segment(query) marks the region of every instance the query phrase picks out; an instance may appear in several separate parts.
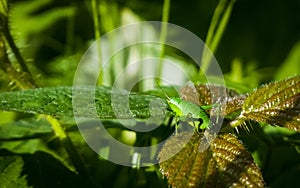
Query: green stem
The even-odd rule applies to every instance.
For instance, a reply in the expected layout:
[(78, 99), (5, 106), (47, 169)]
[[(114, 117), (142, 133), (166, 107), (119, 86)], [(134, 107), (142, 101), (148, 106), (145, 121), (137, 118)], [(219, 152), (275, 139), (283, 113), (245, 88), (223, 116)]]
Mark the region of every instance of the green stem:
[(8, 25), (6, 21), (4, 28), (3, 29), (4, 35), (10, 47), (15, 55), (15, 56), (23, 71), (28, 73), (29, 74), (30, 74), (29, 70), (26, 65), (25, 62), (25, 61), (21, 55), (18, 49), (13, 40), (11, 33), (9, 31)]
[[(12, 36), (9, 30), (8, 21), (6, 18), (4, 22), (3, 33), (5, 38), (7, 42), (10, 47), (16, 58), (18, 63), (19, 63), (20, 67), (22, 70), (21, 74), (24, 73), (24, 77), (26, 77), (26, 79), (24, 79), (24, 83), (26, 81), (30, 83), (21, 85), (28, 85), (32, 87), (36, 87), (38, 85), (36, 85), (32, 76), (29, 70), (26, 65), (25, 61), (22, 56), (18, 48), (15, 44)], [(11, 67), (12, 67), (11, 63), (10, 66)], [(17, 72), (19, 71), (14, 71)], [(8, 62), (9, 64), (9, 61)]]
[(49, 115), (47, 115), (46, 118), (51, 125), (56, 135), (57, 136), (69, 155), (74, 165), (74, 166), (79, 174), (85, 177), (89, 177), (89, 174), (80, 155), (77, 151), (71, 140), (64, 130), (60, 123), (59, 123), (57, 119), (54, 118)]
[[(206, 72), (210, 65), (212, 57), (212, 53), (213, 55), (215, 53), (220, 42), (227, 25), (230, 17), (235, 0), (232, 0), (228, 3), (228, 0), (221, 0), (217, 6), (214, 13), (208, 32), (205, 43), (207, 47), (203, 49), (202, 55), (201, 68), (199, 71), (199, 75), (202, 79), (203, 76)], [(227, 3), (228, 5), (226, 8)]]
[[(160, 78), (162, 73), (163, 63), (163, 61), (165, 53), (165, 43), (167, 36), (167, 30), (169, 18), (170, 6), (170, 0), (164, 0), (162, 16), (162, 22), (160, 38), (160, 44), (161, 46), (159, 60), (159, 64), (157, 70), (157, 74), (156, 74), (158, 78)], [(160, 85), (161, 79), (158, 79), (158, 85)]]
[(213, 37), (215, 33), (215, 31), (217, 27), (221, 16), (224, 8), (225, 8), (227, 0), (220, 0), (216, 8), (215, 9), (210, 25), (208, 31), (205, 43), (208, 45), (210, 45), (212, 40), (213, 40)]
[[(97, 0), (91, 0), (91, 5), (93, 17), (94, 27), (95, 37), (97, 48), (98, 59), (99, 63), (99, 67), (102, 67), (101, 56), (101, 46), (100, 39), (101, 35), (100, 28), (99, 14)], [(98, 79), (98, 84), (101, 85), (103, 84), (103, 73), (104, 72), (100, 71)]]
[(93, 16), (94, 28), (95, 35), (95, 39), (99, 39), (101, 35), (100, 34), (100, 30), (99, 19), (98, 14), (99, 16), (97, 5), (97, 0), (91, 0), (91, 4)]
[[(75, 30), (75, 16), (70, 16), (67, 20), (66, 38), (65, 53), (68, 56), (75, 53), (74, 51), (75, 41), (74, 28)], [(71, 7), (77, 6), (76, 3), (72, 2), (71, 1), (70, 6), (73, 6)]]
[(18, 71), (10, 62), (6, 52), (7, 51), (6, 48), (4, 40), (4, 38), (1, 34), (0, 36), (0, 67), (7, 75), (10, 81), (16, 84), (19, 88), (24, 89), (34, 88), (35, 86), (28, 80), (30, 79), (25, 72), (20, 71), (20, 70)]
[(216, 51), (219, 43), (220, 42), (226, 28), (229, 21), (230, 16), (232, 11), (235, 0), (231, 0), (229, 4), (225, 11), (221, 20), (220, 19), (218, 30), (216, 32), (212, 42), (211, 43), (210, 49), (214, 52)]

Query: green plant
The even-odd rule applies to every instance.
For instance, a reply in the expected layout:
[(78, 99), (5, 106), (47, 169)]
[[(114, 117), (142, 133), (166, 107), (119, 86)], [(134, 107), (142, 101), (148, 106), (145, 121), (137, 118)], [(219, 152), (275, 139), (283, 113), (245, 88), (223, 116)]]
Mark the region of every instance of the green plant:
[[(165, 146), (146, 156), (153, 160), (159, 158), (160, 164), (147, 167), (140, 167), (138, 161), (131, 167), (124, 167), (105, 160), (88, 146), (80, 133), (73, 117), (72, 90), (71, 86), (77, 64), (88, 46), (90, 41), (120, 25), (122, 15), (136, 17), (141, 21), (143, 12), (136, 10), (125, 3), (117, 1), (77, 1), (60, 4), (49, 0), (39, 0), (16, 2), (10, 6), (1, 0), (0, 53), (1, 83), (0, 104), (0, 187), (137, 187), (200, 186), (212, 187), (253, 185), (259, 187), (266, 185), (272, 187), (282, 187), (298, 177), (299, 171), (300, 136), (299, 131), (299, 92), (298, 45), (291, 51), (289, 56), (271, 78), (264, 69), (257, 69), (257, 65), (250, 63), (246, 64), (243, 59), (237, 57), (231, 64), (232, 70), (225, 77), (228, 88), (211, 85), (195, 84), (197, 95), (188, 87), (181, 88), (182, 99), (200, 106), (208, 106), (212, 104), (210, 92), (226, 91), (228, 97), (220, 107), (220, 112), (210, 117), (217, 122), (218, 116), (224, 116), (221, 131), (215, 135), (206, 134), (206, 129), (199, 133), (183, 132), (173, 135), (174, 125), (172, 112), (166, 108), (168, 103), (158, 94), (159, 90), (143, 93), (138, 90), (129, 94), (130, 111), (139, 121), (133, 128), (142, 125), (151, 114), (160, 117), (168, 116), (158, 129), (147, 133), (135, 132), (118, 122), (111, 104), (112, 88), (100, 85), (107, 77), (99, 78), (95, 98), (98, 115), (103, 125), (113, 137), (123, 143), (133, 146), (148, 146), (161, 142), (171, 135)], [(216, 6), (206, 38), (206, 43), (214, 53), (218, 49), (235, 1), (221, 0)], [(186, 68), (192, 67), (193, 81), (202, 81), (202, 72), (191, 64), (189, 59), (180, 59), (162, 45), (159, 53), (160, 57), (170, 55)], [(166, 0), (163, 9), (163, 21), (174, 21), (170, 9), (170, 1)], [(158, 100), (161, 111), (152, 112), (149, 106), (152, 100)], [(100, 147), (99, 153), (107, 158), (111, 155), (109, 147)], [(204, 72), (209, 69), (211, 57), (203, 55)], [(162, 44), (167, 36), (167, 28), (162, 27), (161, 38)], [(273, 79), (278, 81), (259, 87), (266, 79)], [(100, 133), (95, 128), (86, 126), (90, 134)], [(109, 75), (112, 83), (117, 70), (112, 69)], [(121, 67), (125, 67), (127, 62), (125, 57), (122, 62), (114, 62)], [(117, 116), (122, 119), (130, 118), (125, 111)], [(94, 88), (77, 88), (81, 92), (91, 92)], [(87, 111), (80, 111), (81, 116), (91, 117)], [(76, 25), (82, 19), (86, 27), (82, 34), (82, 24)], [(32, 41), (29, 48), (23, 47), (26, 40)], [(180, 9), (180, 16), (189, 11)], [(208, 149), (200, 153), (202, 145)], [(109, 141), (104, 137), (101, 142), (105, 143)], [(216, 138), (205, 141), (203, 135), (208, 138)], [(153, 6), (144, 1), (147, 7)], [(176, 7), (176, 2), (172, 2), (172, 6)], [(199, 98), (192, 98), (191, 93)], [(95, 121), (91, 119), (86, 125)], [(59, 55), (48, 55), (54, 52)], [(170, 96), (177, 95), (172, 91)], [(121, 91), (115, 95), (123, 95)], [(161, 72), (158, 67), (157, 75)], [(293, 74), (297, 76), (287, 78)], [(182, 127), (186, 126), (184, 121)]]
[[(220, 134), (216, 135), (216, 139), (211, 142), (209, 149), (204, 152), (198, 151), (199, 144), (204, 133), (196, 133), (182, 150), (172, 158), (170, 158), (186, 140), (186, 132), (180, 133), (169, 140), (163, 148), (159, 155), (161, 162), (160, 167), (164, 175), (168, 177), (170, 184), (176, 187), (188, 185), (195, 186), (205, 185), (206, 186), (229, 186), (233, 185), (244, 186), (248, 185), (259, 187), (264, 187), (263, 179), (258, 168), (254, 162), (250, 154), (232, 133), (234, 128), (241, 126), (247, 127), (245, 122), (249, 120), (274, 124), (291, 129), (295, 131), (299, 131), (299, 91), (300, 77), (296, 76), (288, 79), (262, 86), (250, 94), (233, 96), (229, 97), (223, 107), (227, 107), (225, 111), (221, 111), (221, 115), (226, 117), (223, 125)], [(31, 145), (31, 141), (38, 140), (39, 144), (34, 148), (30, 148), (32, 154), (41, 150), (53, 155), (53, 151), (42, 145), (49, 142), (51, 137), (57, 137), (66, 150), (77, 171), (83, 177), (88, 176), (85, 168), (86, 164), (81, 159), (69, 137), (65, 132), (66, 128), (61, 128), (61, 123), (49, 116), (40, 123), (42, 120), (33, 120), (37, 123), (29, 124), (30, 126), (47, 127), (47, 123), (53, 126), (53, 131), (48, 128), (43, 130), (37, 129), (29, 129), (31, 132), (22, 132), (26, 127), (22, 126), (21, 122), (16, 122), (11, 125), (1, 126), (1, 139), (3, 143), (1, 148), (18, 154), (27, 153), (26, 144)], [(72, 104), (71, 102), (72, 96), (70, 87), (58, 87), (56, 88), (44, 88), (0, 94), (1, 101), (0, 109), (7, 111), (18, 111), (26, 113), (47, 114), (60, 119), (73, 116)], [(96, 93), (96, 104), (98, 108), (98, 114), (101, 119), (108, 119), (115, 118), (114, 112), (110, 103), (110, 88), (97, 88)], [(130, 98), (131, 111), (136, 118), (147, 119), (150, 115), (148, 106), (151, 99), (158, 98), (151, 95), (132, 94)], [(198, 103), (201, 105), (207, 105), (211, 104), (210, 93), (209, 87), (202, 85), (198, 85), (197, 88), (200, 95)], [(19, 145), (19, 142), (24, 142), (22, 147), (16, 150), (16, 140)], [(9, 134), (5, 133), (11, 126), (16, 128)], [(126, 114), (119, 114), (119, 118), (127, 118)], [(80, 92), (86, 93), (87, 89), (79, 88)], [(154, 116), (161, 116), (165, 113), (161, 112)], [(89, 114), (85, 114), (81, 112), (81, 116), (89, 116)], [(55, 154), (60, 161), (65, 161)], [(218, 87), (212, 87), (216, 90), (221, 89)], [(14, 171), (11, 175), (16, 175)], [(18, 165), (21, 162), (17, 160)]]
[[(210, 135), (207, 139), (211, 136), (213, 137), (212, 141), (205, 142), (203, 133), (199, 134), (195, 133), (190, 140), (186, 132), (176, 135), (166, 143), (159, 155), (160, 160), (162, 161), (160, 165), (162, 173), (167, 177), (170, 184), (175, 187), (184, 187), (188, 186), (195, 187), (229, 187), (233, 186), (242, 187), (264, 187), (264, 181), (261, 173), (250, 154), (243, 145), (233, 134), (233, 130), (228, 129), (244, 126), (244, 129), (248, 129), (245, 121), (254, 120), (258, 122), (281, 126), (293, 130), (296, 135), (300, 128), (299, 98), (300, 96), (300, 76), (296, 76), (280, 81), (265, 85), (246, 95), (242, 95), (232, 96), (226, 99), (221, 113), (225, 118), (219, 135)], [(212, 104), (210, 100), (211, 94), (211, 90), (208, 86), (198, 85), (198, 92), (202, 94), (197, 102), (200, 105), (207, 105)], [(199, 151), (199, 145), (204, 144), (209, 145), (205, 151)], [(187, 101), (193, 96), (190, 90), (185, 92)], [(213, 90), (222, 90), (223, 88), (214, 87)], [(222, 92), (220, 96), (214, 94), (215, 97), (222, 97)]]

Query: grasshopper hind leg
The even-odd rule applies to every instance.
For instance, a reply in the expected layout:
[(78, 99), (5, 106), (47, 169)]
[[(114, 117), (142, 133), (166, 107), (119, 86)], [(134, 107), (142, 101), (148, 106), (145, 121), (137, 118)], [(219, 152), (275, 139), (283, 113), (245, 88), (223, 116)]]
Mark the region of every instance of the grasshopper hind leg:
[(204, 122), (203, 118), (198, 117), (196, 118), (189, 117), (188, 120), (188, 124), (193, 125), (194, 129), (198, 135), (199, 134), (204, 131), (203, 130), (202, 128), (201, 130), (201, 126)]

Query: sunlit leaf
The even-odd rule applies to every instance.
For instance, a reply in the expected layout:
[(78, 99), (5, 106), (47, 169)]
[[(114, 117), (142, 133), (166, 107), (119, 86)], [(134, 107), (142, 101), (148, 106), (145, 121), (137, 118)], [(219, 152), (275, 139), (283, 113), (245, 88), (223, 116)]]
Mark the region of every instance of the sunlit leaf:
[(223, 112), (219, 115), (221, 115), (225, 116), (230, 114), (241, 110), (243, 104), (246, 97), (246, 95), (240, 95), (235, 91), (231, 89), (229, 89), (223, 86), (215, 85), (200, 84), (196, 85), (189, 84), (184, 87), (180, 90), (182, 99), (193, 102), (199, 105), (199, 106), (208, 105), (214, 104), (214, 102), (218, 102), (218, 103), (222, 102), (222, 108), (220, 112)]
[(163, 147), (160, 153), (159, 153), (160, 167), (162, 174), (168, 179), (168, 183), (173, 187), (264, 187), (264, 182), (259, 169), (254, 162), (250, 153), (245, 149), (243, 145), (236, 137), (231, 134), (222, 134), (215, 138), (208, 149), (203, 152), (199, 152), (199, 146), (202, 135), (195, 134), (191, 137), (190, 133), (184, 132), (176, 135), (169, 139)]
[(274, 125), (276, 125), (288, 128), (292, 130), (299, 131), (300, 129), (300, 76), (298, 75), (283, 80), (264, 85), (251, 93), (249, 95), (244, 102), (241, 114), (231, 125), (234, 127), (239, 125), (243, 123), (244, 121), (249, 119)]
[[(76, 88), (77, 104), (74, 108), (72, 101), (74, 98), (74, 91), (72, 87), (51, 87), (47, 88), (40, 88), (21, 91), (7, 92), (0, 93), (0, 110), (5, 111), (15, 111), (27, 113), (52, 115), (58, 118), (65, 117), (73, 117), (73, 113), (75, 110), (76, 115), (82, 117), (96, 117), (90, 113), (96, 107), (99, 118), (108, 119), (116, 118), (116, 111), (118, 118), (129, 118), (133, 117), (140, 118), (149, 118), (151, 115), (157, 117), (163, 117), (165, 113), (164, 110), (167, 104), (161, 98), (149, 95), (136, 94), (127, 94), (115, 92), (114, 93), (115, 102), (111, 102), (112, 92), (111, 88), (105, 87), (99, 87), (95, 88), (89, 87), (80, 87)], [(149, 108), (151, 102), (152, 107), (156, 109), (156, 110)], [(91, 95), (96, 97), (91, 101)], [(125, 99), (129, 99), (129, 104)]]

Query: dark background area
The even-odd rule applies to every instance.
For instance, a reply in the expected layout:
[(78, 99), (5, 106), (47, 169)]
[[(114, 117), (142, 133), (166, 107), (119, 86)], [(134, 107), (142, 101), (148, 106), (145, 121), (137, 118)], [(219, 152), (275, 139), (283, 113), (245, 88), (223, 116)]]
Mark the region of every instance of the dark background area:
[[(224, 72), (228, 72), (233, 58), (239, 58), (245, 63), (256, 61), (256, 68), (270, 67), (278, 68), (285, 58), (291, 49), (298, 41), (300, 37), (300, 15), (299, 17), (300, 2), (296, 0), (281, 1), (277, 0), (273, 1), (263, 1), (237, 0), (234, 6), (232, 14), (228, 25), (215, 55), (221, 66)], [(77, 8), (74, 17), (60, 20), (39, 34), (44, 36), (35, 35), (30, 37), (29, 44), (35, 46), (35, 41), (39, 41), (39, 45), (35, 54), (36, 59), (38, 64), (46, 63), (53, 58), (59, 55), (65, 54), (65, 50), (54, 47), (49, 40), (44, 40), (46, 35), (51, 38), (62, 44), (69, 45), (65, 44), (71, 20), (73, 25), (73, 44), (70, 48), (74, 51), (87, 49), (86, 40), (92, 40), (94, 35), (92, 17), (88, 5), (89, 1), (59, 1), (57, 0), (36, 9), (35, 11), (31, 12), (31, 16), (38, 16), (48, 11), (69, 6)], [(170, 19), (170, 23), (176, 24), (189, 30), (197, 35), (203, 40), (205, 39), (213, 13), (218, 1), (191, 0), (187, 2), (185, 1), (175, 0), (171, 2)], [(116, 3), (119, 9), (126, 7), (130, 9), (142, 19), (149, 21), (153, 20), (157, 21), (161, 20), (161, 14), (163, 1), (154, 0), (150, 1), (130, 0), (127, 1), (121, 0), (106, 2), (110, 3)], [(12, 8), (14, 3), (20, 1), (12, 1)], [(39, 65), (40, 69), (45, 66)]]

